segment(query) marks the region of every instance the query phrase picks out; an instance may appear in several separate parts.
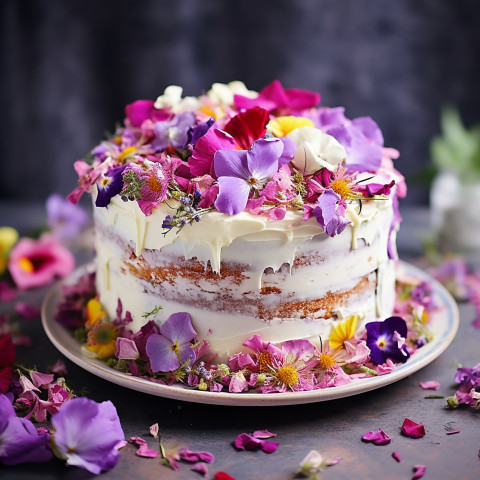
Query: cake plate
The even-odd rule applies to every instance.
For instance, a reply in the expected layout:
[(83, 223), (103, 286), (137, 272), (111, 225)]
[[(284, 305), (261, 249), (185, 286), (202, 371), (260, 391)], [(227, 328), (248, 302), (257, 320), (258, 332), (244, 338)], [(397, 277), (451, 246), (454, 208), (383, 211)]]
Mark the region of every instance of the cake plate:
[[(423, 368), (442, 354), (455, 337), (459, 323), (459, 317), (457, 305), (446, 289), (429, 275), (411, 264), (399, 262), (403, 273), (421, 280), (426, 280), (432, 285), (435, 304), (441, 307), (433, 313), (429, 325), (433, 340), (416, 351), (405, 364), (401, 364), (391, 373), (379, 376), (357, 379), (346, 385), (330, 388), (308, 391), (264, 394), (256, 393), (240, 393), (214, 392), (195, 390), (178, 384), (172, 385), (162, 385), (112, 369), (99, 359), (91, 358), (83, 354), (82, 347), (67, 329), (54, 320), (54, 314), (60, 298), (62, 282), (57, 283), (49, 292), (42, 307), (42, 324), (47, 335), (56, 348), (69, 359), (82, 368), (108, 381), (140, 392), (182, 401), (231, 406), (277, 406), (321, 402), (361, 394), (396, 382)], [(88, 266), (82, 266), (63, 282), (71, 283), (83, 273)]]

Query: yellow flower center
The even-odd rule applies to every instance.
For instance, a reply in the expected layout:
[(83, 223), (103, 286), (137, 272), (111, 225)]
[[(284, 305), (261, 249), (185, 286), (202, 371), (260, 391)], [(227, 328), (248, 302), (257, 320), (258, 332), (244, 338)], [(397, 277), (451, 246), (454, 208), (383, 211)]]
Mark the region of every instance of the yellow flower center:
[(329, 187), (344, 199), (346, 199), (350, 193), (350, 188), (347, 183), (343, 180), (335, 180)]
[(326, 370), (327, 370), (334, 366), (336, 362), (334, 358), (330, 354), (326, 353), (321, 353), (320, 357), (319, 358), (319, 365), (321, 369)]
[(162, 191), (163, 186), (160, 180), (155, 176), (150, 176), (147, 181), (146, 183), (148, 188), (153, 192), (154, 192), (158, 193)]
[(173, 352), (178, 353), (179, 349), (179, 347), (177, 343), (176, 342), (172, 344), (170, 348)]
[(101, 325), (95, 330), (91, 332), (91, 336), (89, 333), (89, 339), (94, 343), (104, 345), (117, 339), (117, 335), (116, 328), (112, 325)]
[(23, 257), (19, 259), (18, 263), (20, 267), (20, 268), (29, 273), (33, 273), (35, 270), (35, 269), (34, 265), (30, 259), (26, 257)]
[(386, 343), (383, 339), (381, 340), (379, 340), (377, 344), (379, 348), (383, 349), (384, 347), (385, 349)]
[(280, 367), (276, 373), (276, 377), (278, 381), (285, 385), (285, 386), (290, 387), (298, 383), (299, 379), (298, 373), (295, 368), (290, 365), (286, 365), (281, 367)]
[(136, 150), (135, 147), (131, 146), (124, 149), (120, 154), (118, 159), (121, 163), (125, 158), (125, 157), (129, 155), (135, 151)]
[(105, 178), (101, 180), (101, 183), (100, 181), (102, 187), (106, 187), (110, 182), (111, 179), (109, 177), (105, 177)]
[(269, 367), (271, 363), (272, 359), (270, 353), (266, 352), (262, 352), (258, 355), (258, 359), (259, 371), (262, 373), (269, 372), (271, 371)]

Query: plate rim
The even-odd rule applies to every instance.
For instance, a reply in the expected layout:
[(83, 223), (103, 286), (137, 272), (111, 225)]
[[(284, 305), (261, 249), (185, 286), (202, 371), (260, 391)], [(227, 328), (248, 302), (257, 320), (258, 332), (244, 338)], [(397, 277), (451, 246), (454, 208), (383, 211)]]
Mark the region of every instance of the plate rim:
[[(99, 359), (88, 357), (82, 353), (82, 347), (65, 327), (55, 321), (50, 313), (56, 304), (52, 305), (60, 291), (60, 286), (92, 266), (92, 262), (78, 267), (71, 275), (55, 284), (48, 292), (42, 305), (41, 314), (42, 325), (47, 336), (54, 346), (66, 357), (78, 366), (99, 377), (121, 386), (145, 393), (170, 399), (203, 404), (230, 406), (282, 406), (321, 402), (353, 396), (380, 388), (396, 382), (422, 369), (441, 355), (454, 339), (459, 327), (459, 312), (457, 304), (447, 289), (429, 274), (418, 267), (404, 261), (399, 261), (399, 267), (408, 275), (431, 282), (434, 293), (434, 297), (445, 310), (446, 323), (439, 338), (434, 337), (432, 341), (416, 351), (408, 361), (389, 374), (353, 380), (348, 385), (309, 391), (273, 393), (266, 394), (258, 393), (238, 393), (199, 391), (180, 384), (168, 385), (162, 384), (114, 370)], [(69, 344), (64, 344), (62, 338), (67, 334)], [(443, 312), (435, 312), (432, 319), (438, 316)]]

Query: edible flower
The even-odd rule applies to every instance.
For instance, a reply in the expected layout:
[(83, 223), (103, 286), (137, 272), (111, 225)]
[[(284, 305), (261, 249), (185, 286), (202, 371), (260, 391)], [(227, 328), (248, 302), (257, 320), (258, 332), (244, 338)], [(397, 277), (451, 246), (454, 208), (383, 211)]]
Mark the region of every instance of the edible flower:
[(61, 242), (67, 241), (75, 238), (80, 233), (87, 223), (89, 219), (87, 212), (81, 207), (72, 203), (58, 194), (51, 194), (46, 201), (47, 221), (49, 227), (54, 236)]
[(152, 148), (158, 151), (164, 150), (169, 144), (175, 148), (183, 148), (188, 140), (188, 132), (191, 127), (195, 125), (195, 116), (193, 112), (184, 112), (176, 115), (170, 120), (156, 122), (154, 127), (155, 133), (155, 138), (151, 144)]
[(322, 227), (327, 235), (332, 237), (340, 233), (352, 222), (345, 217), (346, 205), (345, 200), (339, 195), (331, 189), (327, 189), (323, 194), (319, 196), (315, 207), (311, 210), (311, 214), (317, 219), (317, 221)]
[(18, 232), (14, 228), (10, 227), (0, 227), (0, 275), (3, 274), (7, 267), (8, 263), (8, 257), (11, 250), (18, 240), (19, 236)]
[(344, 346), (344, 342), (351, 339), (354, 335), (357, 329), (359, 315), (353, 315), (338, 323), (332, 330), (330, 334), (328, 342), (331, 349), (335, 349), (340, 348)]
[(120, 193), (123, 187), (122, 175), (126, 165), (121, 166), (110, 170), (104, 175), (102, 175), (97, 183), (97, 197), (94, 204), (98, 207), (107, 207), (113, 197)]
[(32, 423), (28, 419), (17, 417), (16, 413), (11, 402), (6, 395), (0, 394), (0, 462), (9, 466), (27, 462), (41, 462), (50, 460), (52, 453), (48, 448), (50, 437), (49, 433), (39, 433)]
[(106, 316), (106, 313), (103, 311), (101, 303), (95, 298), (91, 298), (87, 303), (86, 308), (86, 312), (87, 320), (85, 326), (87, 328), (91, 328), (98, 323), (98, 321)]
[(9, 271), (16, 285), (21, 289), (25, 289), (42, 286), (49, 284), (57, 277), (63, 278), (68, 275), (73, 271), (75, 264), (75, 260), (72, 254), (58, 242), (56, 238), (49, 233), (45, 233), (37, 240), (26, 238), (22, 238), (16, 245), (11, 253), (9, 263)]
[(119, 462), (119, 455), (117, 446), (125, 437), (114, 405), (109, 401), (98, 403), (84, 397), (78, 397), (70, 400), (62, 405), (59, 411), (52, 418), (52, 424), (54, 428), (52, 443), (55, 455), (66, 461), (67, 465), (74, 465), (85, 469), (94, 474), (98, 474), (103, 470), (110, 470)]
[(88, 337), (86, 347), (89, 351), (93, 352), (98, 356), (96, 357), (104, 359), (114, 355), (116, 351), (116, 341), (118, 334), (116, 327), (108, 323), (103, 323), (101, 322), (94, 325), (94, 326), (88, 333)]
[(268, 131), (272, 133), (275, 137), (284, 137), (292, 131), (298, 128), (306, 126), (314, 127), (313, 121), (306, 117), (286, 116), (282, 117), (278, 117), (271, 120), (270, 121), (267, 126)]
[(216, 152), (214, 158), (215, 173), (218, 177), (219, 193), (215, 205), (218, 211), (230, 215), (236, 215), (245, 209), (251, 190), (261, 190), (279, 169), (279, 161), (284, 149), (284, 143), (278, 139), (269, 140), (261, 139), (254, 142), (250, 150), (221, 150)]
[(175, 370), (188, 361), (192, 364), (196, 358), (195, 352), (191, 346), (191, 342), (196, 335), (196, 331), (193, 328), (189, 313), (180, 312), (171, 315), (160, 327), (160, 334), (151, 334), (146, 341), (146, 352), (150, 361), (153, 372), (167, 372)]
[(372, 361), (380, 365), (386, 362), (388, 358), (403, 363), (407, 361), (410, 356), (404, 343), (407, 335), (407, 326), (405, 321), (399, 317), (393, 316), (381, 322), (370, 322), (366, 324), (367, 336), (367, 346), (372, 350), (370, 354)]

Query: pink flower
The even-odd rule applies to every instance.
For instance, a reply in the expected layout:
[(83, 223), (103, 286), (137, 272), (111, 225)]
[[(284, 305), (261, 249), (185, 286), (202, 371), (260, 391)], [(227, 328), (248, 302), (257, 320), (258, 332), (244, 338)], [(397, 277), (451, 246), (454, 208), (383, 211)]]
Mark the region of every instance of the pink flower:
[(74, 270), (75, 264), (75, 260), (72, 254), (59, 243), (57, 239), (50, 234), (44, 234), (37, 241), (29, 238), (22, 238), (12, 250), (9, 262), (9, 271), (16, 285), (21, 289), (25, 289), (43, 286), (50, 283), (57, 277), (64, 277), (70, 274)]
[(362, 440), (366, 442), (371, 442), (375, 444), (376, 445), (386, 445), (390, 443), (391, 442), (391, 438), (381, 429), (377, 430), (379, 431), (371, 431), (367, 432), (362, 436)]
[(407, 418), (406, 417), (402, 426), (402, 433), (406, 436), (408, 436), (412, 438), (419, 438), (425, 436), (425, 430), (423, 425), (422, 424), (418, 424)]

